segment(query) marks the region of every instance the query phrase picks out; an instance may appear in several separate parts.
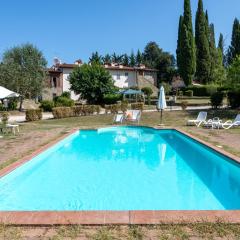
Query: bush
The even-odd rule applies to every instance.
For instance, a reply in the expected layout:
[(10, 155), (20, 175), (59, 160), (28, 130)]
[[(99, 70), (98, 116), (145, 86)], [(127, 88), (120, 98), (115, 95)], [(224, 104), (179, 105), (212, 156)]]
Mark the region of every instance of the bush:
[(0, 117), (1, 115), (1, 120), (4, 125), (6, 125), (8, 123), (9, 117), (9, 113), (8, 112), (5, 112), (1, 113)]
[(43, 100), (41, 103), (40, 108), (45, 112), (51, 112), (52, 110), (53, 107), (54, 109), (54, 102), (49, 100)]
[(206, 85), (204, 86), (190, 86), (186, 88), (185, 87), (185, 92), (189, 90), (192, 90), (193, 91), (193, 95), (196, 96), (210, 96), (214, 93), (217, 92), (218, 86), (214, 85)]
[(187, 101), (183, 101), (182, 100), (181, 105), (182, 110), (186, 110), (187, 106), (188, 106), (188, 102)]
[(189, 97), (193, 97), (193, 90), (187, 90), (186, 92), (185, 90), (185, 95)]
[(131, 105), (131, 109), (134, 110), (139, 110), (143, 111), (144, 107), (144, 104), (142, 103), (132, 103)]
[(8, 105), (8, 110), (12, 111), (17, 109), (17, 100), (15, 99), (10, 99)]
[(151, 95), (153, 94), (153, 90), (149, 87), (145, 87), (141, 89), (143, 93), (147, 96), (148, 104), (149, 106), (151, 103)]
[(66, 98), (71, 99), (71, 93), (66, 91), (64, 91), (61, 95), (61, 97), (65, 97)]
[(115, 104), (122, 99), (122, 95), (120, 94), (105, 94), (103, 98), (104, 105), (105, 104)]
[(212, 107), (215, 108), (217, 108), (221, 106), (223, 101), (224, 95), (224, 93), (222, 92), (216, 92), (212, 94), (210, 98)]
[(232, 91), (228, 92), (228, 97), (229, 105), (232, 106), (230, 107), (234, 109), (235, 108), (239, 108), (240, 106), (240, 90), (236, 91)]
[(74, 102), (73, 100), (66, 97), (64, 97), (60, 96), (62, 97), (57, 97), (55, 100), (55, 107), (70, 107), (74, 106)]
[(74, 108), (68, 107), (56, 107), (52, 109), (52, 112), (55, 119), (65, 118), (74, 116), (73, 109)]
[(41, 120), (42, 118), (42, 109), (29, 109), (27, 110), (26, 111), (26, 121), (34, 121)]

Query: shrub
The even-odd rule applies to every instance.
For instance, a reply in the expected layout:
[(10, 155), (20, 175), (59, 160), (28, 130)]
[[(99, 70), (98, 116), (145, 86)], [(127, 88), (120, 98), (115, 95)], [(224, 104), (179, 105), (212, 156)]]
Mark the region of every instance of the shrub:
[(193, 85), (195, 86), (190, 86), (186, 88), (185, 87), (185, 92), (189, 90), (192, 90), (193, 91), (193, 95), (196, 96), (211, 96), (213, 93), (217, 92), (218, 86), (216, 85), (209, 85), (201, 86), (197, 86)]
[(9, 117), (9, 113), (8, 112), (5, 112), (1, 113), (0, 117), (1, 115), (1, 120), (4, 125), (6, 125), (8, 123)]
[(64, 91), (61, 95), (61, 97), (65, 97), (66, 98), (71, 99), (71, 93), (66, 91)]
[(41, 120), (42, 118), (42, 109), (29, 109), (27, 110), (26, 111), (26, 121), (34, 121)]
[(222, 92), (216, 92), (212, 94), (210, 100), (211, 100), (211, 104), (213, 108), (217, 108), (222, 105), (223, 100), (224, 96), (224, 93)]
[(53, 107), (54, 109), (54, 102), (49, 100), (43, 100), (41, 103), (40, 108), (45, 112), (51, 112), (52, 110)]
[(240, 107), (240, 90), (236, 90), (238, 91), (232, 91), (228, 92), (228, 98), (229, 104), (233, 109), (236, 108)]
[(153, 90), (149, 87), (145, 87), (141, 89), (146, 96), (147, 96), (148, 104), (149, 106), (151, 103), (151, 95), (153, 94)]
[(183, 101), (182, 100), (181, 105), (182, 110), (186, 110), (186, 109), (188, 105), (188, 101)]
[(10, 99), (8, 105), (8, 110), (12, 111), (17, 109), (17, 100), (15, 99)]
[(57, 97), (55, 100), (55, 107), (70, 107), (74, 106), (74, 102), (73, 100), (66, 97), (64, 97), (60, 96), (62, 97)]
[(82, 115), (83, 113), (83, 105), (78, 105), (80, 106), (76, 106), (72, 107), (73, 115), (77, 117), (78, 116)]
[(186, 92), (185, 90), (185, 95), (189, 97), (193, 97), (193, 90), (187, 90)]
[(104, 105), (105, 104), (114, 104), (118, 102), (116, 101), (120, 101), (122, 99), (122, 95), (120, 94), (105, 94), (103, 98)]
[(131, 105), (131, 109), (134, 110), (139, 110), (143, 111), (144, 107), (144, 104), (142, 103), (132, 103)]
[(56, 107), (52, 109), (52, 112), (55, 119), (65, 118), (74, 116), (73, 109), (70, 107)]

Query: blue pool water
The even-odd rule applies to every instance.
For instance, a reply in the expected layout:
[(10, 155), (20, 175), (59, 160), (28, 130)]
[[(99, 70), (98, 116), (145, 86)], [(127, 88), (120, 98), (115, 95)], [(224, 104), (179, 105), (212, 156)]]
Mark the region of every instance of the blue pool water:
[(96, 130), (82, 130), (70, 136), (7, 175), (0, 179), (0, 210), (209, 210), (240, 209), (240, 166), (229, 159), (199, 143), (174, 130), (158, 130), (142, 127), (113, 127)]

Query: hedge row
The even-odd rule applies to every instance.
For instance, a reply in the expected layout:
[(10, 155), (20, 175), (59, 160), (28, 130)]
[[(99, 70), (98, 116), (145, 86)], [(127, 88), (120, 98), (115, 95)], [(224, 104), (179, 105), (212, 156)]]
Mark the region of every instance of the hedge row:
[(26, 110), (26, 117), (25, 115), (26, 121), (34, 121), (41, 120), (42, 118), (42, 109), (30, 109)]
[(234, 109), (235, 108), (239, 108), (240, 106), (240, 90), (236, 91), (232, 91), (228, 92), (228, 97), (229, 105), (232, 106), (230, 107)]
[(115, 114), (119, 112), (119, 111), (126, 112), (128, 107), (128, 104), (123, 102), (120, 104), (116, 104), (106, 105), (104, 106), (106, 115), (108, 113), (110, 113)]
[(140, 102), (136, 103), (132, 103), (131, 105), (131, 109), (134, 110), (139, 110), (143, 111), (144, 107), (144, 103)]
[(79, 105), (81, 106), (67, 107), (56, 107), (52, 109), (52, 111), (54, 118), (58, 119), (63, 118), (71, 117), (75, 117), (83, 115), (90, 115), (95, 113), (99, 114), (100, 110), (100, 106), (96, 105)]

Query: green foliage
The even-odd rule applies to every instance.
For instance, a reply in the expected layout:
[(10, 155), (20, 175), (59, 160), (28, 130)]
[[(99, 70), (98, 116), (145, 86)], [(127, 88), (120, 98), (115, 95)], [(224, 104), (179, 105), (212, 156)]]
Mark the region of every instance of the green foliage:
[(189, 97), (193, 97), (193, 90), (186, 90), (185, 93), (185, 95)]
[(70, 107), (56, 107), (52, 109), (52, 112), (55, 119), (58, 119), (70, 117), (74, 116), (73, 111), (74, 110)]
[(42, 119), (42, 109), (27, 109), (26, 112), (26, 121), (37, 121)]
[(231, 44), (228, 50), (228, 55), (227, 53), (228, 60), (227, 58), (229, 66), (233, 61), (239, 54), (240, 56), (240, 23), (238, 19), (236, 17), (233, 24), (232, 35)]
[(0, 118), (3, 124), (6, 125), (8, 123), (9, 117), (9, 113), (7, 112), (2, 112), (0, 115), (1, 118)]
[(123, 55), (122, 64), (125, 66), (129, 66), (129, 58), (127, 54), (125, 54)]
[(17, 99), (13, 98), (12, 98), (10, 99), (9, 100), (8, 105), (8, 109), (9, 111), (13, 111), (17, 109)]
[(104, 67), (97, 64), (95, 64), (89, 65), (85, 64), (81, 66), (74, 69), (72, 73), (70, 74), (69, 79), (71, 86), (71, 90), (73, 90), (76, 94), (80, 94), (82, 98), (86, 99), (89, 103), (102, 103), (104, 95), (109, 93), (113, 93), (115, 88), (113, 82), (112, 78), (110, 74), (107, 70), (104, 69)]
[(218, 44), (218, 48), (220, 51), (222, 55), (223, 58), (224, 55), (224, 40), (223, 35), (224, 34), (220, 33)]
[(113, 61), (111, 61), (111, 56), (108, 54), (106, 54), (103, 58), (103, 63), (105, 64), (109, 64)]
[(141, 52), (139, 51), (141, 50), (138, 50), (136, 56), (136, 65), (138, 65), (138, 66), (143, 63), (143, 56)]
[(229, 91), (228, 94), (228, 98), (229, 104), (233, 109), (238, 108), (240, 107), (240, 90), (235, 90), (233, 91)]
[(54, 100), (55, 106), (58, 107), (70, 107), (74, 106), (74, 101), (72, 99), (65, 97), (59, 96), (61, 97), (56, 97)]
[(148, 104), (149, 106), (151, 103), (151, 95), (153, 94), (153, 90), (149, 87), (145, 87), (141, 89), (143, 93), (147, 96)]
[(209, 27), (207, 19), (205, 14), (203, 10), (203, 4), (202, 0), (199, 0), (198, 4), (197, 15), (196, 13), (195, 31), (196, 51), (196, 79), (201, 83), (205, 84), (209, 82), (209, 78), (211, 69), (211, 56), (209, 44), (209, 38), (210, 40), (209, 33)]
[(191, 9), (190, 0), (185, 0), (184, 3), (184, 15), (180, 16), (179, 23), (178, 38), (177, 51), (177, 63), (179, 72), (184, 81), (187, 86), (191, 84), (195, 71), (196, 67), (196, 63), (195, 46), (193, 33)]
[(69, 98), (70, 100), (71, 96), (71, 93), (67, 91), (64, 91), (61, 95), (61, 97)]
[(102, 58), (102, 57), (97, 51), (93, 53), (92, 54), (92, 55), (89, 59), (89, 63), (94, 64), (102, 64), (103, 63)]
[(132, 51), (130, 56), (129, 59), (129, 66), (134, 67), (135, 67), (136, 63), (136, 61), (135, 56), (133, 51)]
[(210, 96), (214, 93), (217, 92), (218, 88), (218, 86), (216, 85), (206, 85), (202, 86), (190, 86), (184, 90), (191, 90), (193, 91), (193, 95), (196, 96)]
[(171, 92), (172, 88), (171, 85), (165, 82), (163, 82), (159, 85), (162, 85), (164, 88), (166, 96), (167, 95)]
[(235, 88), (240, 88), (240, 55), (235, 58), (230, 66), (229, 66), (227, 74), (227, 79), (226, 86), (227, 86), (234, 89)]
[(55, 105), (54, 101), (47, 100), (43, 100), (41, 103), (40, 108), (45, 112), (51, 112)]
[(213, 93), (210, 98), (212, 107), (216, 109), (221, 106), (222, 106), (223, 101), (224, 97), (224, 93), (219, 91), (214, 93)]
[(20, 46), (14, 47), (4, 52), (3, 57), (2, 63), (0, 66), (0, 85), (19, 93), (24, 97), (36, 97), (41, 94), (42, 89), (45, 78), (45, 71), (47, 63), (41, 51), (40, 51), (35, 47), (31, 44), (25, 44)]
[(122, 100), (122, 95), (120, 94), (105, 94), (103, 100), (104, 104), (113, 104), (118, 103), (116, 102)]

